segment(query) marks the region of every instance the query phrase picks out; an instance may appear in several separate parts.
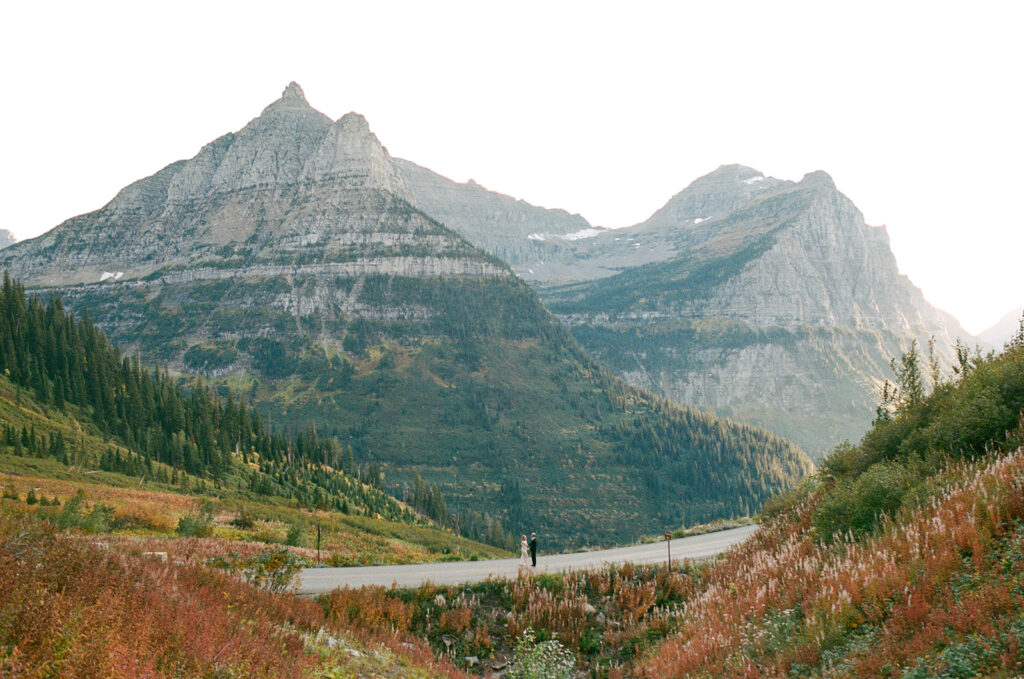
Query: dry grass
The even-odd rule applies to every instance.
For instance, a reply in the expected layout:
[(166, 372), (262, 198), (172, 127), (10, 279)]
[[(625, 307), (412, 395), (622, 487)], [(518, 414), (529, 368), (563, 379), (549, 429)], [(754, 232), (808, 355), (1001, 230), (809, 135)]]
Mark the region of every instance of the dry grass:
[(962, 648), (979, 673), (1012, 675), (1024, 669), (1021, 640), (1024, 630), (1022, 586), (1024, 497), (1024, 451), (1001, 458), (952, 467), (946, 472), (951, 486), (927, 505), (906, 513), (876, 536), (857, 543), (849, 538), (829, 547), (816, 540), (809, 529), (814, 496), (796, 509), (795, 515), (763, 527), (756, 536), (706, 572), (704, 586), (677, 613), (681, 631), (643, 664), (638, 673), (649, 678), (697, 676), (783, 676), (807, 672), (834, 677), (893, 676), (914, 668), (943, 667), (951, 654)]
[[(18, 502), (4, 500), (10, 511), (25, 511), (25, 505), (15, 509), (19, 502), (23, 503), (30, 489), (38, 496), (58, 499), (62, 504), (79, 492), (84, 493), (87, 506), (102, 504), (114, 509), (115, 528), (109, 539), (135, 551), (167, 551), (188, 559), (224, 555), (230, 551), (245, 554), (283, 543), (291, 526), (296, 523), (304, 525), (304, 546), (289, 546), (296, 555), (315, 560), (315, 524), (322, 524), (321, 559), (333, 565), (396, 564), (434, 561), (450, 553), (477, 554), (484, 557), (503, 556), (503, 550), (478, 544), (436, 529), (383, 520), (231, 498), (215, 498), (177, 493), (156, 488), (115, 486), (96, 483), (91, 479), (72, 480), (0, 472), (0, 488), (18, 496)], [(181, 517), (198, 512), (203, 505), (214, 507), (213, 535), (218, 540), (190, 541), (177, 546), (177, 526)], [(243, 529), (231, 524), (242, 512), (256, 516), (253, 528)], [(52, 511), (36, 505), (32, 511)]]
[[(460, 674), (415, 643), (392, 634), (371, 635), (362, 630), (349, 630), (339, 621), (329, 619), (317, 602), (258, 590), (228, 575), (206, 567), (162, 561), (95, 545), (93, 540), (56, 532), (33, 517), (0, 515), (0, 677), (218, 677), (456, 677)], [(359, 636), (362, 651), (352, 652), (349, 639)]]

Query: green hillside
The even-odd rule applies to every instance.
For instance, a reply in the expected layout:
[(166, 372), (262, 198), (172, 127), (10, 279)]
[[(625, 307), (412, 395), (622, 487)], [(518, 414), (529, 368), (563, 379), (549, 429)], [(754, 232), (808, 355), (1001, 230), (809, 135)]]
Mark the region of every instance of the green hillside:
[[(800, 489), (770, 502), (761, 518), (762, 530), (750, 541), (701, 573), (701, 587), (688, 601), (688, 615), (671, 636), (640, 661), (633, 674), (645, 677), (731, 676), (928, 677), (1018, 676), (1024, 665), (1021, 638), (1024, 631), (1024, 482), (1024, 326), (1001, 355), (982, 357), (958, 346), (958, 363), (952, 376), (934, 375), (915, 347), (901, 356), (874, 425), (858, 445), (840, 445)], [(937, 380), (930, 394), (924, 384)]]
[[(113, 510), (124, 505), (128, 517), (134, 505), (150, 506), (156, 518), (126, 519), (125, 529), (172, 536), (182, 515), (208, 507), (210, 530), (220, 525), (213, 518), (218, 511), (249, 518), (233, 529), (225, 524), (222, 537), (260, 539), (253, 522), (266, 521), (262, 537), (284, 541), (288, 529), (298, 530), (308, 544), (312, 523), (321, 523), (330, 536), (324, 547), (337, 546), (346, 561), (421, 560), (443, 553), (497, 555), (504, 552), (453, 536), (380, 489), (380, 472), (372, 467), (358, 468), (349, 450), (309, 429), (291, 437), (265, 429), (256, 410), (195, 384), (187, 393), (164, 373), (145, 370), (122, 356), (90, 322), (65, 313), (56, 298), (47, 305), (26, 297), (22, 287), (7, 277), (0, 294), (0, 480), (17, 498), (32, 490), (66, 500), (79, 490), (104, 499)], [(412, 504), (446, 520), (444, 503), (431, 497), (438, 489), (420, 484)], [(188, 494), (194, 501), (171, 500), (165, 512), (160, 506), (167, 493)], [(507, 539), (502, 533), (482, 535), (496, 544)]]
[[(554, 321), (528, 286), (511, 278), (443, 278), (367, 277), (357, 299), (361, 304), (394, 309), (430, 308), (430, 319), (388, 320), (337, 318), (296, 319), (286, 310), (260, 310), (230, 300), (262, 294), (300, 295), (315, 283), (294, 275), (253, 281), (181, 284), (157, 295), (91, 286), (67, 291), (77, 308), (86, 308), (122, 339), (158, 361), (182, 356), (186, 369), (206, 371), (212, 381), (244, 396), (274, 421), (336, 437), (354, 449), (358, 463), (381, 465), (385, 486), (400, 496), (418, 476), (439, 487), (450, 506), (481, 526), (474, 534), (482, 535), (495, 516), (513, 533), (540, 529), (554, 545), (614, 544), (687, 521), (703, 521), (756, 511), (763, 499), (792, 484), (811, 467), (805, 457), (788, 443), (764, 432), (677, 407), (615, 379), (585, 354), (567, 332)], [(179, 338), (205, 335), (219, 338), (184, 346)], [(260, 336), (264, 327), (280, 328), (279, 340)], [(116, 330), (139, 317), (148, 319), (128, 332)], [(321, 341), (323, 336), (344, 338), (340, 343)]]
[[(802, 451), (770, 434), (671, 406), (604, 373), (508, 267), (417, 208), (408, 181), (362, 117), (352, 112), (335, 121), (309, 107), (299, 86), (292, 82), (256, 119), (204, 146), (194, 158), (173, 164), (125, 188), (105, 206), (0, 252), (0, 263), (24, 281), (32, 295), (59, 294), (69, 309), (88, 314), (115, 342), (147, 364), (165, 367), (192, 387), (192, 376), (203, 376), (225, 400), (232, 393), (257, 407), (269, 429), (297, 434), (315, 429), (321, 443), (336, 439), (362, 470), (381, 470), (364, 478), (402, 498), (414, 494), (417, 478), (439, 486), (452, 522), (465, 534), (480, 536), (538, 531), (554, 546), (616, 543), (690, 522), (750, 513), (770, 494), (794, 485), (812, 466)], [(295, 453), (323, 465), (322, 449)], [(229, 435), (205, 450), (234, 449)], [(103, 404), (102, 421), (117, 427)]]

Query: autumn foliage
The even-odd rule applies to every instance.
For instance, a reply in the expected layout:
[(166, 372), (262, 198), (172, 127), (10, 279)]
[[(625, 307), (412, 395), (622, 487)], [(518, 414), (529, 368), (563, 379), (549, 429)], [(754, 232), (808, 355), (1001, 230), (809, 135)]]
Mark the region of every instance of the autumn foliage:
[(798, 521), (777, 520), (706, 573), (706, 588), (682, 607), (683, 631), (646, 662), (639, 674), (646, 677), (719, 676), (782, 676), (823, 673), (835, 677), (890, 676), (932, 676), (932, 670), (950, 665), (958, 652), (971, 656), (975, 673), (1016, 672), (1023, 668), (1024, 616), (1024, 451), (1003, 457), (958, 465), (948, 472), (959, 480), (944, 492), (897, 523), (889, 521), (880, 534), (860, 542), (845, 539), (839, 544), (827, 546), (810, 531), (811, 501), (797, 509)]
[[(142, 677), (298, 677), (355, 676), (351, 674), (324, 674), (325, 667), (344, 667), (349, 656), (324, 654), (314, 641), (325, 638), (352, 638), (356, 633), (345, 628), (345, 620), (331, 620), (318, 602), (259, 589), (209, 566), (170, 562), (112, 549), (92, 539), (58, 532), (35, 517), (0, 514), (0, 677)], [(400, 656), (407, 676), (459, 676), (443, 661), (437, 661), (420, 645), (393, 635), (359, 633), (360, 639)]]

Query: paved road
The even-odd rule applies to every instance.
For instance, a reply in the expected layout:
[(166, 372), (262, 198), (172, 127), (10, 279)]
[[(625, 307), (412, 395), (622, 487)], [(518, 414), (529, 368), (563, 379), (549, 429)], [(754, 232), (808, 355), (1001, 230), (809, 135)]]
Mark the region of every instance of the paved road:
[[(518, 572), (518, 559), (434, 563), (390, 566), (325, 568), (307, 568), (302, 571), (298, 591), (303, 594), (320, 594), (342, 586), (358, 587), (366, 585), (417, 587), (427, 581), (440, 585), (460, 584), (483, 581), (489, 577), (515, 578)], [(592, 569), (610, 564), (663, 562), (666, 558), (666, 544), (659, 542), (606, 550), (543, 556), (538, 557), (537, 572)], [(746, 539), (756, 530), (757, 526), (745, 526), (738, 528), (674, 540), (671, 545), (673, 561), (686, 557), (695, 560), (711, 557)]]

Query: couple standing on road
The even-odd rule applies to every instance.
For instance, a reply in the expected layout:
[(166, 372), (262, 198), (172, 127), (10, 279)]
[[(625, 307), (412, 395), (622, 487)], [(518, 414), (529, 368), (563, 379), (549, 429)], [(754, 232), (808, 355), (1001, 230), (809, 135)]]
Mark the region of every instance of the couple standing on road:
[(522, 535), (520, 546), (521, 548), (521, 557), (519, 567), (521, 574), (525, 571), (531, 573), (536, 566), (537, 550), (537, 546), (536, 533), (531, 533), (531, 537), (528, 543), (526, 535)]

